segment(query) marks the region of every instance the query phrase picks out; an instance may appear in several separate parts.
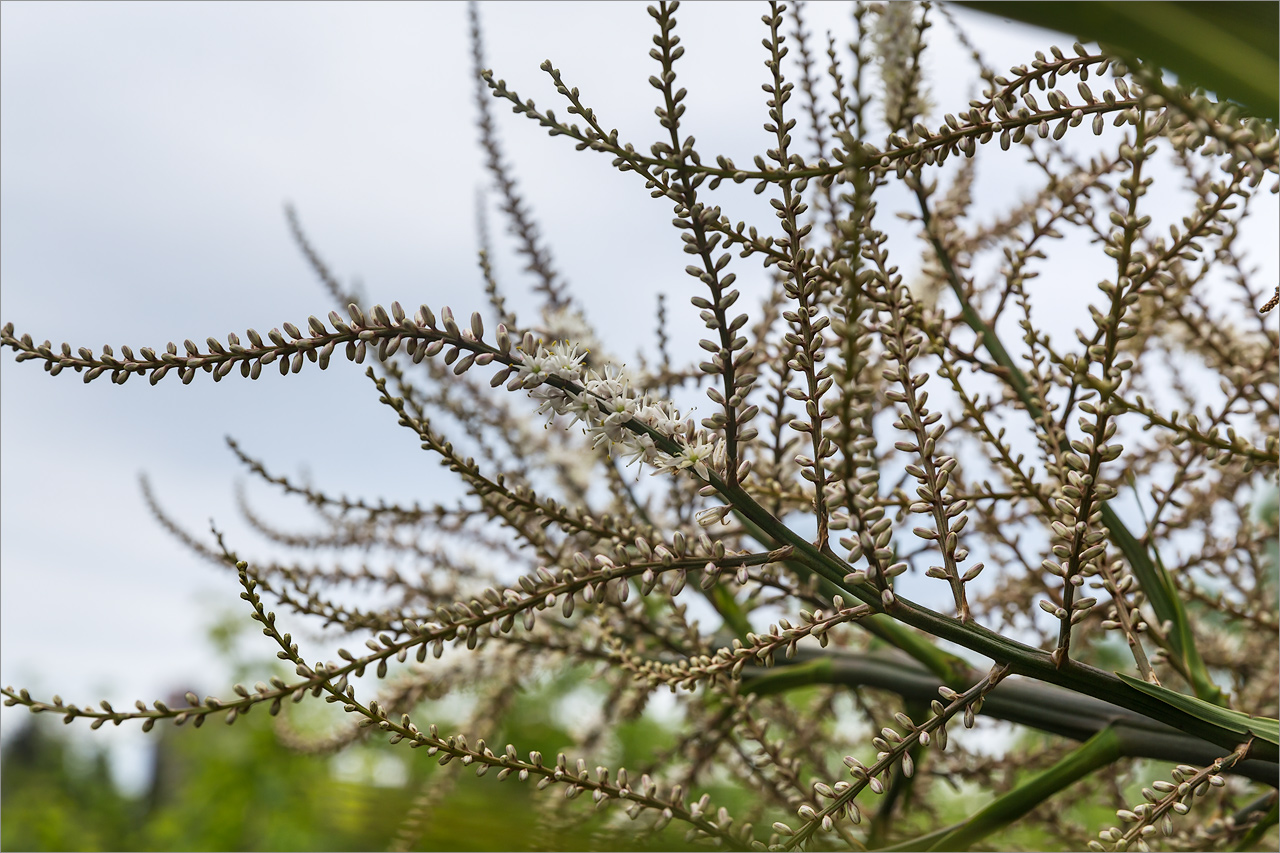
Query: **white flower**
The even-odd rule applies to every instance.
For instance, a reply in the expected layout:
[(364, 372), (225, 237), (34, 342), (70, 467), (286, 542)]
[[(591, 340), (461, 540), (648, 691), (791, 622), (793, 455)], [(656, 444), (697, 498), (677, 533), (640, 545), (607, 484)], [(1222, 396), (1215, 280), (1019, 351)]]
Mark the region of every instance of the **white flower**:
[(614, 441), (618, 441), (626, 423), (632, 419), (637, 406), (637, 400), (626, 392), (605, 401), (603, 413), (605, 417), (603, 423), (604, 428), (610, 431)]
[(591, 440), (591, 445), (593, 449), (603, 447), (608, 448), (614, 443), (615, 439), (606, 431), (602, 425), (597, 423), (586, 428), (586, 433)]
[(517, 366), (517, 370), (523, 378), (522, 387), (532, 389), (542, 384), (550, 374), (547, 364), (548, 358), (547, 352), (540, 347), (536, 354), (525, 353), (523, 360)]
[(530, 397), (543, 400), (538, 410), (539, 414), (546, 414), (552, 411), (556, 414), (561, 415), (569, 413), (573, 403), (572, 399), (561, 390), (547, 385), (542, 385), (530, 390)]
[[(535, 353), (524, 352), (515, 366), (521, 378), (520, 386), (529, 389), (530, 396), (541, 401), (539, 412), (543, 414), (570, 415), (575, 423), (581, 422), (593, 449), (605, 448), (626, 458), (628, 463), (643, 462), (653, 465), (660, 471), (690, 470), (707, 481), (712, 471), (722, 471), (725, 465), (725, 448), (718, 439), (697, 428), (692, 420), (682, 422), (680, 414), (668, 401), (654, 401), (636, 392), (627, 374), (619, 367), (605, 364), (601, 371), (591, 370), (583, 374), (582, 367), (586, 352), (568, 341), (557, 341), (549, 349), (539, 344)], [(626, 425), (634, 420), (678, 443), (682, 448), (673, 455), (660, 450), (652, 436), (643, 431), (628, 429)], [(545, 383), (551, 376), (582, 385), (583, 391), (569, 391)]]
[(582, 363), (586, 356), (585, 351), (579, 352), (578, 345), (565, 342), (554, 342), (550, 350), (540, 345), (535, 353), (524, 353), (521, 361), (515, 365), (520, 374), (524, 376), (523, 387), (531, 389), (542, 385), (549, 376), (556, 376), (569, 381), (579, 381)]
[(698, 434), (692, 443), (685, 446), (680, 453), (665, 462), (665, 467), (669, 470), (691, 469), (704, 480), (708, 480), (710, 474), (709, 465), (718, 468), (723, 466), (723, 450), (721, 444), (705, 434)]
[(679, 424), (678, 416), (674, 417), (667, 411), (667, 404), (662, 403), (654, 404), (643, 400), (635, 412), (635, 418), (646, 425), (665, 435), (671, 435), (675, 433)]
[(586, 351), (579, 352), (578, 344), (571, 344), (566, 340), (554, 342), (548, 354), (547, 369), (553, 374), (570, 381), (577, 381), (581, 372), (581, 366), (586, 357)]
[(585, 393), (571, 393), (566, 396), (570, 398), (562, 414), (571, 415), (574, 423), (581, 422), (588, 427), (599, 414), (599, 408), (597, 399)]
[(620, 454), (626, 458), (628, 467), (635, 462), (647, 462), (652, 463), (656, 461), (660, 452), (652, 438), (648, 434), (640, 433), (631, 433), (620, 443), (621, 449)]
[(611, 364), (605, 364), (602, 373), (591, 371), (588, 375), (584, 383), (587, 390), (596, 395), (608, 399), (624, 394), (629, 393), (630, 382), (628, 377), (623, 373), (622, 369)]

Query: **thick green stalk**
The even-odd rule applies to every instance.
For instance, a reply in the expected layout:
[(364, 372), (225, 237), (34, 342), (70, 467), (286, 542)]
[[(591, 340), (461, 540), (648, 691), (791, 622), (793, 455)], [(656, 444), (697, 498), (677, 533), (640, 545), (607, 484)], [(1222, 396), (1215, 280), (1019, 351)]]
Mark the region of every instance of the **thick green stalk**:
[(744, 692), (760, 695), (771, 695), (803, 687), (834, 683), (835, 663), (831, 657), (820, 657), (812, 660), (797, 664), (766, 669), (761, 675), (755, 675), (744, 672), (742, 688)]
[[(1006, 678), (984, 700), (980, 714), (1083, 743), (1108, 726), (1115, 730), (1124, 756), (1205, 766), (1223, 753), (1220, 747), (1203, 739), (1185, 734), (1159, 721), (1103, 701), (1033, 681)], [(908, 702), (927, 702), (937, 697), (937, 677), (895, 654), (859, 653), (830, 649), (821, 651), (798, 648), (794, 664), (774, 667), (754, 667), (744, 670), (742, 688), (746, 693), (769, 694), (820, 684), (839, 685), (852, 689), (870, 687), (895, 693)], [(1275, 787), (1280, 777), (1280, 768), (1276, 763), (1251, 759), (1235, 763), (1229, 772)], [(962, 692), (978, 680), (976, 673), (970, 680), (949, 685)]]

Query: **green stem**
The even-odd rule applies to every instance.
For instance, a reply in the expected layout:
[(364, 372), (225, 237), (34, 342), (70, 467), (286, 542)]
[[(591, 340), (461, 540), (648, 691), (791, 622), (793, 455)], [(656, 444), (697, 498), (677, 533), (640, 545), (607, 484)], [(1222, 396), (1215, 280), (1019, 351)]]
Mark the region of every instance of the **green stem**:
[[(980, 714), (1083, 743), (1108, 726), (1114, 730), (1125, 756), (1205, 766), (1223, 753), (1221, 747), (1142, 714), (1120, 708), (1116, 705), (1046, 684), (1007, 678), (984, 699)], [(938, 678), (895, 654), (860, 654), (830, 649), (821, 652), (800, 647), (793, 664), (771, 668), (751, 667), (742, 672), (742, 691), (766, 695), (817, 684), (841, 685), (852, 690), (867, 687), (893, 692), (907, 701), (926, 702), (937, 697)], [(1275, 787), (1280, 774), (1276, 762), (1251, 758), (1234, 764), (1229, 772)], [(950, 685), (962, 692), (978, 680), (976, 674), (968, 681)]]
[(828, 657), (821, 657), (804, 663), (768, 669), (763, 674), (747, 676), (744, 672), (743, 691), (758, 695), (771, 695), (807, 686), (835, 683), (835, 667), (833, 659)]
[(873, 634), (889, 643), (923, 664), (946, 684), (961, 691), (978, 679), (973, 667), (960, 657), (942, 650), (932, 643), (927, 636), (906, 626), (887, 614), (877, 612), (858, 621)]

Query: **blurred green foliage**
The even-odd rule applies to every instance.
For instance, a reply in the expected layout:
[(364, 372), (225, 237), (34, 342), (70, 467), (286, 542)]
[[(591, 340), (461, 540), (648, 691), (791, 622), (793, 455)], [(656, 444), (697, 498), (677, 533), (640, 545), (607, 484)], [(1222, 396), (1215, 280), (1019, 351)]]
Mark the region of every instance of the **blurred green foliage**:
[[(672, 829), (656, 837), (597, 838), (604, 814), (583, 820), (579, 807), (562, 816), (555, 801), (564, 799), (561, 787), (540, 791), (514, 780), (477, 779), (471, 769), (454, 764), (443, 768), (424, 753), (376, 736), (351, 747), (338, 758), (292, 752), (278, 738), (270, 717), (264, 713), (245, 717), (232, 727), (158, 727), (152, 734), (154, 779), (138, 797), (125, 796), (113, 784), (105, 752), (74, 749), (56, 719), (45, 715), (24, 720), (0, 753), (0, 847), (6, 850), (323, 850), (386, 849), (419, 791), (439, 773), (453, 776), (429, 810), (417, 850), (600, 849), (601, 845), (630, 850), (683, 848), (683, 830)], [(504, 721), (502, 737), (554, 753), (571, 742), (568, 733), (552, 720), (556, 701), (583, 679), (581, 672), (545, 684)], [(647, 716), (616, 731), (614, 749), (623, 764), (638, 767), (670, 738), (659, 723)]]
[[(513, 779), (477, 778), (473, 770), (455, 763), (442, 767), (424, 752), (373, 733), (335, 756), (300, 753), (285, 745), (265, 709), (243, 717), (230, 727), (212, 723), (198, 730), (162, 724), (147, 736), (154, 751), (149, 785), (137, 796), (124, 795), (113, 782), (106, 751), (71, 741), (54, 715), (22, 718), (0, 751), (0, 850), (385, 850), (419, 794), (429, 785), (435, 796), (414, 849), (424, 850), (669, 850), (686, 848), (683, 826), (674, 826), (653, 837), (642, 833), (601, 835), (608, 812), (593, 813), (565, 800), (561, 785), (542, 791)], [(492, 743), (513, 742), (551, 757), (571, 744), (565, 698), (575, 694), (584, 710), (604, 699), (588, 670), (580, 667), (530, 681), (529, 689), (503, 718), (498, 732), (484, 732)], [(656, 751), (675, 745), (671, 733), (654, 714), (649, 713), (613, 729), (605, 746), (613, 764), (642, 769)], [(236, 680), (252, 682), (274, 671), (278, 663), (245, 656), (246, 624), (228, 611), (209, 628), (209, 638), (218, 655), (230, 663)], [(312, 699), (282, 711), (299, 731), (320, 733), (332, 726), (354, 722), (330, 705)], [(425, 714), (446, 733), (464, 730), (457, 703), (429, 703)], [(716, 792), (718, 803), (742, 802), (743, 792)]]

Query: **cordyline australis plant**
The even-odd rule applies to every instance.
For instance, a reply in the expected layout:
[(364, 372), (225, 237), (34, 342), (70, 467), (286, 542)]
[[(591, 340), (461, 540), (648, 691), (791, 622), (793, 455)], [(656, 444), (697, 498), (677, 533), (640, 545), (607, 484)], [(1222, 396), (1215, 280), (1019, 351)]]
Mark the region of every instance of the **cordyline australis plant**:
[[(1022, 820), (1062, 847), (1199, 849), (1258, 846), (1277, 817), (1277, 620), (1274, 516), (1256, 512), (1276, 489), (1279, 341), (1239, 233), (1251, 203), (1275, 204), (1278, 141), (1273, 127), (1082, 45), (1040, 54), (1001, 77), (978, 61), (982, 94), (931, 125), (921, 57), (930, 26), (947, 12), (926, 4), (857, 4), (852, 42), (814, 44), (798, 8), (772, 2), (762, 20), (768, 149), (744, 169), (726, 156), (704, 157), (684, 129), (675, 2), (651, 8), (659, 138), (644, 151), (621, 140), (550, 62), (543, 63), (576, 124), (523, 99), (489, 71), (478, 72), (482, 146), (543, 308), (536, 321), (514, 315), (481, 252), (485, 311), (363, 306), (344, 293), (289, 213), (300, 246), (345, 313), (164, 349), (55, 346), (4, 326), (2, 344), (54, 374), (74, 369), (84, 380), (244, 375), (362, 362), (381, 401), (468, 489), (457, 503), (405, 506), (340, 498), (281, 477), (233, 444), (251, 472), (317, 508), (332, 528), (324, 537), (294, 537), (253, 519), (271, 538), (300, 547), (393, 548), (421, 572), (244, 560), (217, 533), (210, 546), (155, 512), (197, 552), (235, 568), (248, 612), (296, 675), (181, 704), (77, 706), (6, 687), (7, 704), (103, 723), (201, 723), (318, 697), (342, 707), (356, 724), (312, 748), (337, 749), (377, 730), (440, 761), (565, 793), (556, 820), (608, 808), (603, 830), (685, 824), (689, 839), (733, 849), (965, 849)], [(671, 365), (661, 301), (658, 362), (624, 370), (596, 342), (531, 221), (495, 135), (493, 99), (620, 168), (669, 205), (689, 259), (687, 290), (708, 330), (700, 365)], [(602, 720), (556, 757), (489, 740), (534, 674), (581, 662), (597, 667), (608, 693)], [(1089, 243), (1111, 270), (1094, 288), (1075, 282), (1090, 319), (1068, 339), (1053, 339), (1036, 321), (1036, 277), (1070, 236)], [(588, 752), (667, 688), (683, 708), (677, 743), (641, 768), (600, 767)], [(1028, 160), (1040, 177), (1018, 206), (979, 223), (970, 196), (979, 158)], [(467, 727), (449, 733), (416, 716), (424, 699), (475, 682), (482, 697)], [(714, 201), (726, 181), (766, 194), (778, 220), (771, 234), (735, 223)], [(365, 646), (313, 663), (287, 629), (310, 615)], [(909, 287), (891, 257), (882, 200), (913, 226), (924, 269)], [(1034, 748), (999, 748), (968, 730), (983, 716), (1047, 734)], [(1179, 223), (1158, 232), (1147, 193), (1157, 175), (1183, 185)], [(1083, 778), (1097, 780), (1072, 796), (1116, 810), (1116, 820), (1085, 826), (1052, 798)], [(962, 781), (982, 793), (981, 806), (959, 822), (940, 813), (941, 783)], [(759, 306), (740, 304), (734, 267), (762, 263), (773, 285)], [(424, 789), (392, 844), (412, 846), (439, 790)], [(388, 604), (368, 610), (339, 596), (352, 583), (381, 586)], [(1136, 758), (1156, 759), (1159, 777), (1126, 787), (1121, 771)], [(697, 385), (713, 405), (696, 421), (673, 400)], [(476, 71), (484, 62), (473, 8)]]

